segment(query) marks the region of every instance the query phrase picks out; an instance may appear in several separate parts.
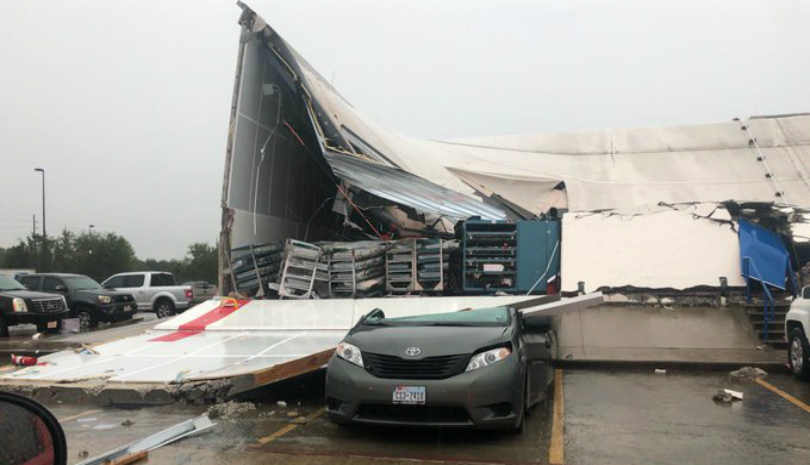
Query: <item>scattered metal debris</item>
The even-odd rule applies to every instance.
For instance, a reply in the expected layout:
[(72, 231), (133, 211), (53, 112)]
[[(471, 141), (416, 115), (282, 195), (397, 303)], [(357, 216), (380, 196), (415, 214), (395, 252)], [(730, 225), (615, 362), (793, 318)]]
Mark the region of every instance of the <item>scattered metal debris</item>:
[(217, 424), (211, 421), (207, 415), (201, 415), (201, 416), (185, 421), (140, 440), (102, 454), (96, 457), (81, 462), (77, 465), (101, 465), (129, 455), (137, 454), (146, 451), (150, 451), (188, 436), (198, 434), (211, 428)]
[(713, 401), (720, 403), (725, 403), (729, 404), (735, 401), (739, 401), (743, 400), (743, 392), (735, 391), (727, 389), (721, 389), (716, 392), (713, 397)]

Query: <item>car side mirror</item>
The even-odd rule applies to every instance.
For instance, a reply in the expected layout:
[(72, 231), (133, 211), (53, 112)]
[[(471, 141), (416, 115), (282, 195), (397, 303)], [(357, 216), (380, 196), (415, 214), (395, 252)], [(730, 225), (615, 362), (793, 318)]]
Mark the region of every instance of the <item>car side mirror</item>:
[(60, 284), (55, 286), (55, 291), (64, 293), (68, 292), (68, 290), (66, 286), (62, 284)]
[(0, 463), (12, 465), (37, 464), (48, 465), (65, 465), (67, 461), (67, 446), (64, 431), (52, 413), (39, 403), (26, 397), (10, 393), (0, 392), (0, 430), (5, 431), (0, 437)]
[(528, 333), (546, 333), (552, 330), (552, 321), (550, 317), (546, 316), (533, 316), (522, 318), (523, 330)]
[(806, 286), (802, 288), (802, 290), (801, 297), (804, 299), (810, 299), (810, 286)]

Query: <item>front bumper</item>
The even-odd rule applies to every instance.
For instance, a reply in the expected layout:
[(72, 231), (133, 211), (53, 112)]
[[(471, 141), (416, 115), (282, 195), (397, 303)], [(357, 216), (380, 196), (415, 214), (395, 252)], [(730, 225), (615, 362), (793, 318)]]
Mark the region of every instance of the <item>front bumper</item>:
[[(326, 375), (326, 411), (330, 419), (339, 423), (363, 423), (384, 425), (470, 427), (500, 429), (517, 427), (521, 420), (521, 411), (524, 407), (523, 398), (525, 375), (517, 355), (513, 354), (505, 360), (493, 365), (440, 380), (387, 379), (375, 377), (365, 369), (337, 357), (331, 358)], [(399, 405), (392, 402), (394, 386), (425, 386), (427, 402), (423, 405)]]
[(58, 321), (69, 316), (69, 310), (67, 309), (57, 312), (19, 312), (4, 314), (2, 315), (3, 317), (9, 325), (22, 324), (44, 324), (51, 321)]
[(100, 312), (99, 313), (100, 318), (104, 321), (116, 321), (134, 315), (138, 311), (136, 302), (132, 301), (133, 302), (117, 302), (109, 304), (101, 305), (99, 307)]

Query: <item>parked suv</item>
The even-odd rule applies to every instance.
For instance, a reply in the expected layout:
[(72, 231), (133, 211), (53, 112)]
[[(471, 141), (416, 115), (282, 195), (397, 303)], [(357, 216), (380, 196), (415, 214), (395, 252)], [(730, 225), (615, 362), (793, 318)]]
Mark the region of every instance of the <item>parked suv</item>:
[(174, 277), (171, 273), (161, 272), (131, 272), (129, 273), (120, 273), (112, 276), (103, 282), (104, 287), (110, 289), (121, 289), (131, 293), (135, 296), (138, 308), (144, 311), (154, 311), (159, 318), (163, 318), (173, 315), (178, 311), (182, 311), (190, 307), (190, 303), (193, 299), (192, 287), (176, 285)]
[(788, 346), (788, 359), (791, 370), (797, 378), (805, 380), (810, 380), (810, 343), (807, 341), (810, 336), (810, 286), (805, 286), (802, 290), (801, 294), (791, 305), (785, 319), (785, 334), (787, 338)]
[(38, 332), (54, 332), (59, 330), (61, 326), (61, 320), (68, 315), (68, 304), (63, 296), (30, 291), (21, 284), (10, 277), (0, 274), (0, 337), (8, 337), (8, 326), (20, 324), (36, 324)]
[(70, 309), (70, 317), (79, 318), (82, 330), (96, 327), (99, 322), (112, 322), (130, 319), (137, 310), (134, 297), (130, 293), (105, 290), (100, 284), (91, 278), (83, 275), (59, 273), (49, 273), (45, 274), (32, 274), (21, 277), (21, 283), (31, 290), (54, 293), (63, 295)]

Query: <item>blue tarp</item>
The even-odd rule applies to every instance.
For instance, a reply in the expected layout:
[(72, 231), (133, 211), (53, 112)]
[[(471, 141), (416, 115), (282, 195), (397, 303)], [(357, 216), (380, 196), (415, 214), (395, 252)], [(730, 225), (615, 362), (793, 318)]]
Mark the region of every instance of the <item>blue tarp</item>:
[(739, 220), (739, 240), (742, 263), (741, 267), (744, 276), (746, 267), (745, 260), (749, 259), (748, 272), (751, 278), (781, 289), (786, 289), (786, 277), (789, 270), (789, 254), (781, 238), (775, 233), (762, 227), (752, 224), (744, 220)]

